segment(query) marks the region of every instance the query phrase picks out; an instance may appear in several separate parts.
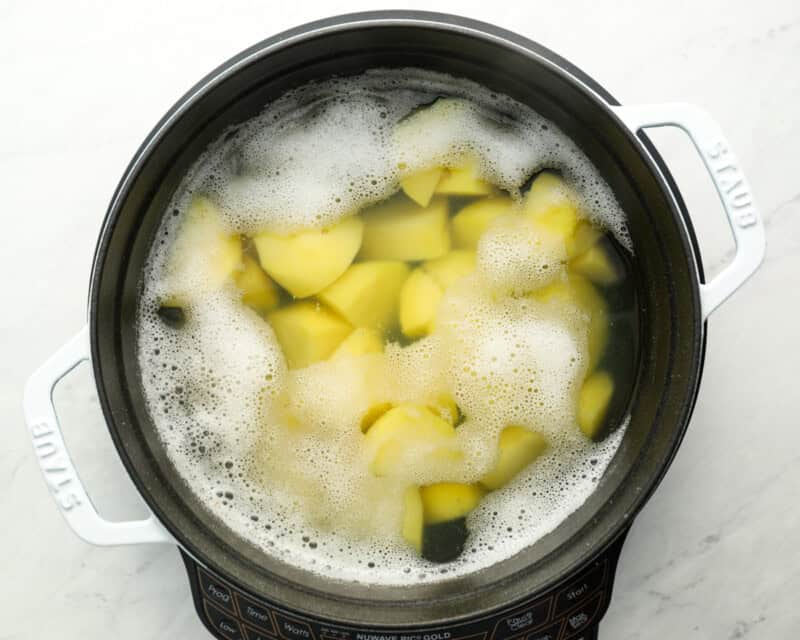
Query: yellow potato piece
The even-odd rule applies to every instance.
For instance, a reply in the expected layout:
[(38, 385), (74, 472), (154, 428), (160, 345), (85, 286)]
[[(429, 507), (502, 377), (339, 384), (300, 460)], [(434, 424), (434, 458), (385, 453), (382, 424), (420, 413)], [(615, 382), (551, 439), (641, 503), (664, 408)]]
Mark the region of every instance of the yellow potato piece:
[(491, 185), (480, 177), (480, 167), (478, 161), (474, 159), (471, 159), (459, 167), (448, 168), (441, 178), (436, 188), (436, 193), (446, 195), (473, 196), (486, 195), (491, 193), (492, 189)]
[(405, 282), (400, 292), (399, 307), (400, 327), (404, 335), (410, 338), (415, 338), (427, 335), (433, 331), (439, 303), (443, 295), (443, 291), (431, 275), (421, 268), (414, 270)]
[(373, 329), (363, 328), (357, 328), (340, 344), (334, 352), (331, 358), (337, 358), (345, 356), (358, 356), (373, 353), (381, 353), (384, 347), (383, 340), (379, 332)]
[(444, 482), (422, 487), (420, 491), (423, 507), (425, 524), (436, 524), (464, 517), (476, 507), (485, 493), (478, 485), (458, 483)]
[(618, 282), (622, 275), (617, 267), (614, 263), (605, 249), (602, 246), (596, 245), (590, 248), (570, 262), (570, 268), (577, 273), (586, 277), (593, 282), (607, 286)]
[(404, 193), (411, 199), (419, 205), (423, 207), (427, 207), (444, 172), (444, 169), (437, 167), (430, 169), (421, 171), (401, 179), (400, 185)]
[(582, 219), (578, 224), (572, 236), (566, 239), (565, 243), (567, 251), (567, 255), (568, 259), (572, 259), (588, 250), (597, 243), (602, 236), (602, 232), (592, 224)]
[(279, 294), (276, 285), (262, 269), (256, 260), (246, 254), (243, 258), (243, 270), (236, 272), (234, 278), (237, 286), (242, 293), (242, 302), (246, 305), (261, 313), (269, 311), (276, 307), (279, 302)]
[(459, 249), (475, 250), (481, 237), (494, 219), (512, 210), (512, 201), (506, 197), (491, 198), (479, 200), (468, 205), (460, 210), (451, 221), (453, 247)]
[(362, 433), (366, 433), (376, 421), (395, 406), (389, 402), (380, 402), (369, 407), (362, 417), (360, 423), (360, 428)]
[(265, 232), (257, 234), (253, 238), (262, 267), (275, 281), (286, 289), (297, 299), (316, 294), (332, 283), (347, 270), (362, 244), (363, 222), (359, 217), (351, 216), (325, 229), (310, 229), (287, 235)]
[(573, 235), (580, 220), (580, 216), (575, 203), (575, 198), (571, 191), (560, 177), (550, 172), (543, 172), (535, 178), (525, 198), (523, 205), (523, 214), (540, 227), (558, 235), (565, 241)]
[(404, 502), (402, 528), (402, 535), (405, 541), (412, 545), (419, 552), (421, 552), (422, 546), (422, 539), (424, 522), (423, 517), (423, 505), (419, 488), (412, 486), (407, 488), (404, 494)]
[(350, 324), (328, 309), (318, 303), (309, 301), (300, 301), (278, 309), (268, 314), (267, 318), (275, 333), (290, 368), (301, 368), (321, 360), (327, 359), (353, 330)]
[[(189, 286), (194, 290), (211, 291), (218, 289), (242, 264), (241, 240), (238, 234), (228, 234), (222, 223), (218, 208), (211, 200), (203, 196), (193, 197), (179, 230), (167, 267), (168, 276), (175, 279), (178, 287)], [(180, 298), (187, 291), (176, 292)]]
[(427, 207), (421, 208), (414, 203), (399, 199), (394, 199), (371, 208), (364, 212), (365, 225), (360, 257), (367, 260), (394, 260), (415, 261), (433, 259), (445, 254), (450, 249), (450, 240), (447, 201), (440, 198), (434, 198)]
[(580, 429), (588, 437), (594, 440), (598, 437), (614, 391), (614, 382), (610, 375), (602, 370), (592, 374), (586, 378), (579, 393), (578, 402), (577, 418)]
[(425, 262), (423, 266), (424, 270), (433, 277), (436, 282), (442, 289), (446, 289), (463, 277), (471, 273), (475, 270), (476, 260), (476, 255), (474, 251), (454, 250), (439, 258)]
[(445, 393), (439, 395), (428, 407), (442, 418), (454, 426), (458, 425), (461, 419), (461, 413), (457, 404), (450, 394)]
[(541, 434), (518, 426), (508, 426), (501, 432), (498, 445), (498, 455), (493, 469), (481, 478), (480, 483), (489, 490), (495, 490), (504, 486), (526, 467), (543, 453), (547, 447), (547, 441)]
[(401, 476), (411, 466), (420, 466), (433, 469), (456, 460), (461, 456), (456, 444), (454, 427), (426, 407), (412, 404), (403, 404), (389, 410), (374, 422), (365, 435), (365, 444), (370, 463), (370, 471), (377, 476)]
[(566, 309), (577, 308), (588, 317), (588, 352), (589, 357), (588, 370), (592, 371), (602, 356), (608, 343), (609, 327), (609, 322), (606, 302), (591, 283), (585, 278), (576, 274), (570, 274), (567, 280), (559, 280), (531, 293), (531, 297), (543, 302), (555, 301)]
[(354, 326), (384, 331), (394, 328), (397, 324), (398, 297), (402, 286), (411, 271), (406, 264), (398, 261), (368, 261), (354, 264), (336, 281), (318, 294), (318, 298), (338, 312)]

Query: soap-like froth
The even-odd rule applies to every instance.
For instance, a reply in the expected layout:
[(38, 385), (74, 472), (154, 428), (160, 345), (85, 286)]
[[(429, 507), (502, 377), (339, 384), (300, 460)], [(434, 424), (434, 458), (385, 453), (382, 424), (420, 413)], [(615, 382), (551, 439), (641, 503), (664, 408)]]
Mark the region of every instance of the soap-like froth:
[[(551, 277), (549, 265), (563, 259), (556, 250), (532, 272), (520, 260), (510, 270), (493, 258), (493, 250), (514, 252), (501, 233), (479, 259), (478, 272), (449, 289), (440, 306), (436, 332), (410, 345), (388, 344), (384, 354), (341, 357), (289, 372), (271, 328), (239, 302), (232, 286), (212, 294), (198, 286), (181, 330), (164, 325), (154, 311), (172, 293), (166, 273), (172, 243), (192, 194), (206, 194), (218, 205), (227, 233), (325, 226), (396, 191), (399, 177), (435, 163), (453, 166), (473, 158), (483, 176), (520, 200), (519, 188), (542, 167), (559, 169), (580, 198), (583, 209), (629, 247), (623, 215), (610, 190), (585, 157), (554, 125), (511, 99), (462, 80), (417, 70), (383, 70), (296, 89), (269, 106), (263, 114), (221, 136), (190, 170), (165, 217), (149, 257), (139, 309), (139, 362), (146, 399), (161, 440), (178, 473), (215, 516), (253, 545), (296, 566), (335, 579), (382, 585), (435, 581), (473, 572), (509, 557), (548, 533), (587, 499), (619, 445), (624, 427), (599, 444), (588, 441), (575, 426), (574, 398), (586, 367), (586, 321), (578, 315), (568, 318), (532, 299), (495, 296), (487, 282), (519, 294)], [(542, 431), (549, 441), (549, 451), (503, 489), (488, 495), (469, 517), (470, 544), (461, 557), (443, 567), (426, 561), (399, 538), (403, 492), (408, 484), (427, 482), (430, 470), (410, 464), (397, 478), (371, 475), (358, 420), (375, 402), (430, 404), (443, 394), (454, 396), (467, 419), (456, 430), (456, 444), (465, 456), (447, 469), (450, 481), (475, 482), (492, 467), (500, 430), (510, 422)], [(421, 136), (412, 128), (415, 109), (442, 96), (456, 97), (431, 136)]]
[(298, 228), (328, 226), (365, 205), (382, 200), (395, 191), (399, 177), (433, 165), (458, 166), (468, 159), (475, 160), (484, 177), (517, 198), (530, 177), (543, 168), (558, 169), (577, 195), (578, 202), (589, 218), (613, 232), (622, 245), (631, 249), (624, 215), (613, 193), (578, 146), (549, 121), (507, 96), (495, 94), (472, 82), (422, 70), (374, 70), (360, 76), (306, 85), (279, 98), (261, 115), (226, 132), (195, 166), (185, 187), (209, 194), (221, 207), (230, 230), (253, 232), (266, 229), (288, 231)]
[(515, 214), (510, 214), (496, 218), (480, 239), (477, 251), (477, 271), (493, 291), (500, 294), (520, 295), (541, 287), (563, 275), (566, 258), (566, 250), (563, 240), (553, 234), (538, 228), (525, 217)]

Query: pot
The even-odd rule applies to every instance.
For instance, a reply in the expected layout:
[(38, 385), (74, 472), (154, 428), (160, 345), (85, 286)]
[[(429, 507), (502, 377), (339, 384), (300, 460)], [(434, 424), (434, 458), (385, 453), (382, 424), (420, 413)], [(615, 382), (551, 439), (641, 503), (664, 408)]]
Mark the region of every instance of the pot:
[[(765, 251), (764, 229), (747, 183), (720, 129), (704, 111), (686, 104), (623, 106), (588, 76), (543, 46), (493, 26), (454, 16), (420, 12), (383, 12), (348, 15), (308, 24), (263, 41), (223, 64), (192, 88), (155, 127), (132, 160), (113, 196), (98, 240), (90, 284), (87, 326), (29, 378), (25, 393), (25, 414), (37, 456), (50, 490), (70, 527), (90, 544), (176, 543), (184, 557), (198, 614), (218, 638), (281, 638), (285, 640), (476, 640), (592, 638), (609, 603), (617, 557), (631, 521), (659, 483), (676, 452), (690, 418), (701, 380), (708, 315), (742, 284), (759, 266)], [(316, 78), (355, 74), (372, 67), (423, 67), (468, 78), (531, 106), (574, 139), (604, 176), (627, 213), (635, 254), (631, 257), (638, 302), (640, 344), (629, 425), (617, 453), (590, 498), (550, 534), (518, 554), (483, 571), (435, 584), (386, 587), (341, 583), (292, 567), (257, 550), (210, 516), (177, 475), (162, 448), (144, 402), (136, 357), (135, 318), (142, 267), (165, 207), (188, 167), (209, 142), (229, 125), (246, 120), (286, 90)], [(51, 399), (52, 387), (79, 362), (91, 360), (98, 393), (112, 439), (127, 470), (153, 515), (137, 522), (107, 522), (96, 512), (64, 445)], [(689, 134), (715, 185), (738, 246), (734, 259), (717, 277), (706, 283), (690, 217), (668, 170), (642, 129), (674, 125)]]

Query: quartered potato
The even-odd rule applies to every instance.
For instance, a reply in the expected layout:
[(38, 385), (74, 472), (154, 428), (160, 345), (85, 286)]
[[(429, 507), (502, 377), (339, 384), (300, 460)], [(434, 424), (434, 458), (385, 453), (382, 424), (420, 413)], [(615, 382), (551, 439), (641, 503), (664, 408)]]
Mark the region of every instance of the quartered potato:
[(369, 407), (362, 417), (360, 423), (360, 428), (362, 433), (366, 433), (376, 421), (395, 406), (390, 402), (379, 402)]
[(338, 346), (331, 357), (332, 358), (347, 356), (358, 356), (373, 353), (381, 353), (384, 347), (383, 340), (379, 332), (373, 329), (365, 328), (357, 328)]
[(585, 314), (588, 319), (588, 354), (589, 358), (588, 371), (593, 370), (602, 356), (608, 343), (609, 327), (609, 320), (606, 302), (591, 283), (585, 278), (576, 274), (570, 274), (567, 280), (559, 280), (531, 293), (530, 297), (543, 302), (554, 302), (561, 305), (566, 309), (577, 308)]
[(437, 309), (445, 290), (459, 279), (475, 270), (475, 253), (470, 251), (456, 250), (448, 253), (440, 258), (428, 261), (414, 271), (405, 283), (400, 293), (400, 329), (406, 337), (416, 338), (428, 335), (434, 330)]
[(454, 248), (474, 251), (477, 247), (480, 238), (494, 219), (512, 210), (512, 201), (506, 197), (495, 197), (491, 198), (478, 200), (462, 208), (451, 220), (452, 238)]
[(370, 470), (376, 476), (400, 476), (412, 465), (433, 469), (457, 460), (462, 456), (455, 443), (455, 430), (453, 426), (425, 406), (409, 404), (403, 404), (389, 410), (374, 422), (365, 435), (365, 444), (371, 461)]
[(466, 524), (466, 517), (479, 503), (485, 492), (482, 488), (476, 485), (444, 482), (422, 487), (420, 493), (423, 510), (422, 556), (433, 562), (449, 562), (461, 554), (469, 533)]
[(584, 382), (579, 394), (577, 416), (580, 429), (586, 436), (594, 440), (598, 438), (602, 431), (603, 424), (614, 390), (614, 381), (608, 373), (599, 371), (588, 376)]
[(275, 284), (263, 270), (256, 260), (246, 254), (243, 258), (243, 269), (234, 273), (235, 283), (242, 293), (242, 302), (260, 313), (270, 311), (279, 304), (279, 293)]
[(407, 338), (418, 338), (428, 335), (433, 331), (438, 306), (443, 294), (442, 289), (430, 274), (421, 267), (414, 270), (405, 282), (400, 292), (399, 313), (401, 331)]
[(550, 172), (542, 172), (534, 180), (524, 200), (522, 213), (538, 226), (556, 234), (566, 240), (573, 235), (580, 219), (580, 215), (575, 203), (575, 198), (571, 191), (560, 177)]
[(398, 294), (410, 271), (405, 262), (383, 260), (357, 263), (349, 267), (345, 273), (332, 284), (318, 294), (318, 298), (338, 312), (354, 326), (382, 330), (392, 329), (397, 323)]
[(290, 368), (301, 368), (321, 360), (327, 359), (353, 330), (353, 326), (333, 312), (318, 303), (309, 301), (299, 301), (278, 309), (268, 314), (267, 318), (275, 333)]
[(608, 286), (616, 283), (622, 278), (623, 269), (609, 242), (606, 238), (605, 241), (598, 242), (570, 261), (570, 268), (575, 272), (602, 286)]
[(400, 184), (401, 188), (406, 195), (420, 206), (427, 207), (445, 170), (439, 167), (424, 170), (405, 177), (400, 180)]
[(192, 199), (181, 225), (167, 265), (167, 272), (170, 281), (176, 289), (176, 295), (181, 296), (187, 288), (197, 292), (209, 292), (220, 288), (242, 265), (242, 253), (241, 240), (239, 234), (230, 234), (225, 229), (217, 207), (208, 197), (197, 196)]
[(265, 232), (255, 235), (253, 239), (262, 267), (275, 281), (297, 298), (303, 298), (316, 294), (332, 283), (344, 273), (353, 261), (362, 243), (363, 223), (360, 217), (351, 216), (329, 227), (322, 229), (310, 229), (287, 235)]
[(460, 166), (447, 169), (445, 173), (441, 178), (436, 188), (436, 193), (445, 195), (470, 196), (476, 196), (487, 195), (492, 192), (492, 188), (490, 184), (481, 178), (480, 171), (480, 166), (477, 160), (471, 159)]
[(461, 278), (471, 273), (475, 270), (476, 262), (476, 255), (474, 251), (458, 250), (454, 250), (441, 257), (425, 262), (423, 266), (424, 270), (433, 277), (436, 282), (443, 290), (449, 287)]
[(393, 260), (416, 261), (432, 259), (444, 255), (450, 248), (448, 209), (446, 199), (434, 198), (426, 208), (420, 208), (417, 204), (404, 199), (396, 198), (364, 211), (364, 230), (363, 241), (359, 255), (363, 260)]
[(462, 416), (459, 408), (452, 396), (448, 393), (437, 395), (435, 400), (428, 405), (429, 408), (442, 418), (448, 421), (454, 426), (458, 426), (462, 420)]
[(423, 506), (425, 524), (435, 524), (458, 519), (464, 517), (477, 507), (485, 492), (479, 485), (447, 482), (443, 482), (423, 487), (420, 490)]
[(601, 239), (602, 235), (601, 231), (593, 225), (587, 221), (581, 220), (576, 227), (571, 237), (567, 238), (565, 243), (567, 251), (567, 258), (571, 259), (582, 254), (591, 248)]
[(412, 545), (418, 552), (422, 552), (423, 530), (424, 525), (423, 514), (423, 504), (419, 488), (412, 486), (406, 489), (404, 496), (404, 502), (402, 528), (402, 535), (405, 541)]
[(502, 431), (499, 438), (497, 459), (492, 470), (481, 478), (480, 482), (486, 489), (495, 490), (504, 486), (546, 450), (548, 441), (540, 434), (520, 426), (509, 426)]

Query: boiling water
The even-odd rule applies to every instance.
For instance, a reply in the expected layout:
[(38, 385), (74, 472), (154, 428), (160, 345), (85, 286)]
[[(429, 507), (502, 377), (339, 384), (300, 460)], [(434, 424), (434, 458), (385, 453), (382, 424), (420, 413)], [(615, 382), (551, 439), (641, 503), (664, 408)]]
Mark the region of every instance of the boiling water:
[[(429, 582), (473, 572), (513, 555), (552, 530), (589, 497), (621, 441), (625, 423), (599, 443), (591, 442), (576, 428), (575, 398), (588, 366), (586, 342), (543, 305), (524, 297), (498, 296), (497, 286), (534, 282), (542, 271), (526, 272), (531, 257), (513, 226), (498, 225), (478, 248), (478, 273), (462, 280), (445, 293), (435, 333), (415, 342), (390, 342), (384, 354), (344, 358), (289, 371), (270, 325), (242, 304), (233, 285), (210, 292), (201, 280), (176, 283), (167, 267), (184, 213), (193, 194), (207, 194), (217, 203), (228, 232), (247, 234), (266, 229), (282, 232), (329, 225), (396, 192), (400, 173), (434, 165), (455, 166), (467, 155), (478, 158), (482, 177), (518, 200), (531, 175), (544, 168), (558, 170), (579, 198), (583, 212), (612, 235), (621, 256), (630, 248), (624, 217), (609, 187), (575, 144), (548, 121), (521, 104), (466, 81), (416, 70), (377, 70), (358, 77), (311, 84), (286, 94), (254, 119), (223, 134), (192, 167), (165, 215), (146, 267), (139, 308), (139, 362), (147, 403), (164, 447), (180, 475), (213, 515), (252, 544), (294, 565), (333, 578), (375, 584)], [(485, 497), (468, 519), (470, 535), (465, 553), (442, 566), (423, 560), (399, 536), (404, 487), (443, 479), (411, 464), (402, 478), (375, 478), (365, 471), (358, 419), (375, 400), (425, 403), (443, 393), (451, 393), (467, 418), (456, 431), (465, 462), (448, 469), (448, 481), (474, 482), (491, 467), (499, 431), (507, 424), (531, 425), (548, 438), (549, 451), (505, 487)], [(618, 373), (618, 386), (630, 386), (634, 328), (630, 284), (628, 279), (609, 292), (611, 336), (606, 365)], [(426, 135), (395, 135), (410, 112), (443, 96), (459, 98), (458, 107)], [(181, 331), (164, 325), (155, 309), (177, 289), (192, 292), (191, 319)], [(316, 429), (286, 427), (287, 417)]]

